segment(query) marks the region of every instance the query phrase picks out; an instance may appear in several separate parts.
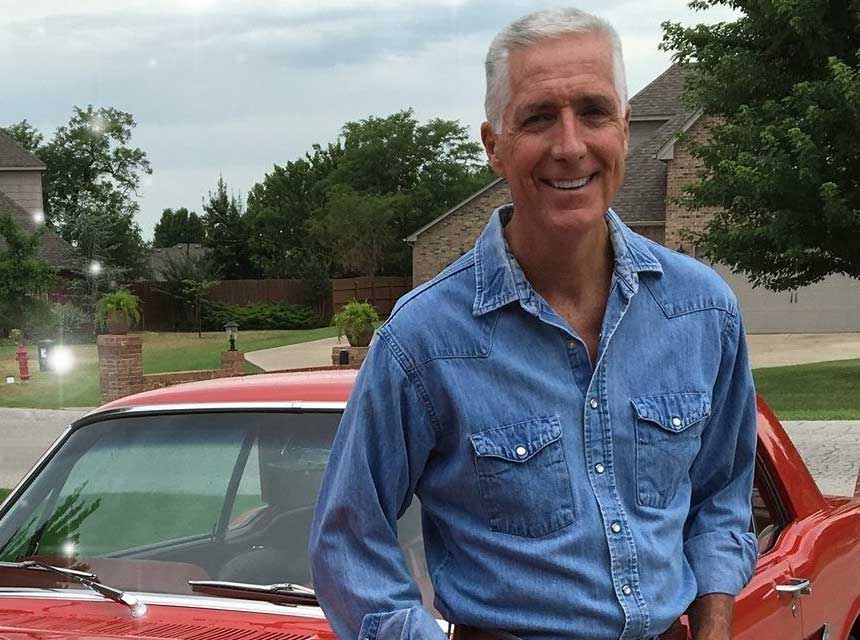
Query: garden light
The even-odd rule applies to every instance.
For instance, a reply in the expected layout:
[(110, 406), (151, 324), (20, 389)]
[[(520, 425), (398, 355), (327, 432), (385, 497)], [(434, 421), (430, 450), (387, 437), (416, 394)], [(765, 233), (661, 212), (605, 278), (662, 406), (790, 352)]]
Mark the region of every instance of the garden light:
[(57, 346), (52, 351), (49, 357), (49, 361), (50, 369), (59, 373), (66, 373), (72, 369), (74, 365), (74, 356), (69, 348), (62, 346)]
[(227, 323), (224, 326), (226, 332), (229, 340), (229, 351), (236, 351), (235, 342), (238, 328), (238, 324), (232, 320)]
[(96, 276), (100, 274), (102, 270), (102, 265), (98, 260), (94, 260), (90, 262), (88, 269), (91, 275)]

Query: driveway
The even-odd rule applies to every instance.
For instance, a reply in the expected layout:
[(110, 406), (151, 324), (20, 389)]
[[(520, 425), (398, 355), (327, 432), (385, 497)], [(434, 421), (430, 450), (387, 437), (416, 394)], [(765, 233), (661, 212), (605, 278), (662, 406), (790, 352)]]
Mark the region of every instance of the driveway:
[(834, 333), (832, 334), (757, 334), (748, 336), (752, 368), (780, 366), (826, 361), (860, 358), (860, 333)]
[(245, 360), (266, 371), (275, 371), (287, 369), (297, 369), (328, 366), (332, 366), (331, 357), (332, 347), (339, 344), (343, 345), (347, 344), (345, 339), (340, 343), (336, 337), (250, 352), (245, 354)]
[(53, 410), (0, 408), (0, 478), (0, 488), (11, 488), (19, 481), (42, 454), (72, 421), (85, 414), (88, 410)]

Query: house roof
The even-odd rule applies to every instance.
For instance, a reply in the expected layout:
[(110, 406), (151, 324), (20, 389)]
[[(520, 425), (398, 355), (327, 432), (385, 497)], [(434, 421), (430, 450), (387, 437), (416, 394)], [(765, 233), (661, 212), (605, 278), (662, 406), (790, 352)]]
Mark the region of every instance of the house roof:
[(46, 165), (34, 155), (26, 150), (15, 140), (11, 136), (0, 130), (0, 170), (18, 169), (19, 170), (46, 170)]
[[(661, 223), (665, 221), (665, 208), (667, 164), (658, 158), (658, 153), (670, 146), (679, 130), (695, 119), (695, 115), (685, 110), (680, 98), (684, 80), (682, 67), (673, 64), (634, 96), (630, 100), (631, 120), (666, 120), (649, 138), (630, 150), (625, 167), (625, 180), (611, 206), (625, 223)], [(405, 238), (406, 242), (415, 242), (421, 234), (501, 182), (503, 178), (498, 178), (479, 191)]]
[(197, 259), (205, 256), (211, 253), (209, 249), (198, 243), (180, 243), (171, 247), (163, 248), (160, 247), (152, 249), (149, 259), (149, 266), (151, 274), (155, 280), (162, 280), (169, 266), (170, 262), (180, 260), (184, 258), (192, 258)]
[(670, 118), (683, 109), (680, 99), (684, 81), (683, 71), (680, 65), (673, 64), (634, 96), (629, 101), (632, 120), (643, 119)]
[[(50, 227), (45, 227), (41, 240), (41, 257), (52, 266), (59, 269), (74, 269), (79, 268), (79, 263), (74, 254), (73, 248)], [(34, 233), (40, 225), (35, 222), (31, 213), (0, 192), (0, 213), (9, 213), (12, 218), (25, 232)], [(5, 247), (5, 242), (0, 237), (0, 248)]]

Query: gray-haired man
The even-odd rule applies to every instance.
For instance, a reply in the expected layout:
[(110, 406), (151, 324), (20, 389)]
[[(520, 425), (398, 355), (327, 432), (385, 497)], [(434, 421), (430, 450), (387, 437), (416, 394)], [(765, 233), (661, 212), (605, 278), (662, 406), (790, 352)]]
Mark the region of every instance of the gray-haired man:
[(513, 203), (497, 210), (473, 249), (429, 283), (404, 297), (378, 334), (346, 410), (326, 474), (311, 539), (312, 575), (322, 604), (339, 638), (399, 639), (438, 638), (445, 636), (424, 607), (396, 543), (396, 520), (416, 494), (421, 500), (426, 551), (439, 611), (460, 626), (456, 636), (465, 640), (490, 638), (628, 640), (657, 637), (690, 606), (696, 640), (729, 640), (733, 597), (747, 582), (755, 564), (756, 540), (748, 531), (755, 445), (755, 403), (744, 338), (735, 298), (717, 275), (693, 259), (666, 250), (627, 229), (609, 207), (623, 179), (629, 118), (619, 37), (606, 22), (572, 8), (540, 12), (517, 21), (496, 37), (487, 56), (487, 120), (481, 134), (491, 165), (510, 185)]

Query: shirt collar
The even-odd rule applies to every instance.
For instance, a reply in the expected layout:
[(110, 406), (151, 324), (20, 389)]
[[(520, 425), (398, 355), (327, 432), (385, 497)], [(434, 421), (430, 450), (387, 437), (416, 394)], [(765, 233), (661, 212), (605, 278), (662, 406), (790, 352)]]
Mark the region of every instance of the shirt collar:
[[(504, 226), (513, 214), (513, 204), (505, 204), (495, 210), (475, 246), (475, 260), (476, 296), (472, 311), (475, 316), (482, 315), (517, 300), (526, 305), (532, 305), (531, 289), (526, 281), (519, 266), (507, 246), (503, 231)], [(605, 215), (614, 252), (615, 272), (633, 295), (638, 289), (638, 273), (643, 272), (663, 273), (662, 267), (650, 249), (646, 240), (634, 233), (624, 224), (613, 210), (609, 209)]]

